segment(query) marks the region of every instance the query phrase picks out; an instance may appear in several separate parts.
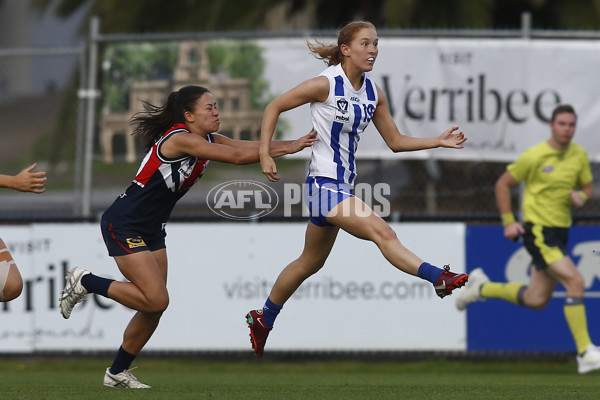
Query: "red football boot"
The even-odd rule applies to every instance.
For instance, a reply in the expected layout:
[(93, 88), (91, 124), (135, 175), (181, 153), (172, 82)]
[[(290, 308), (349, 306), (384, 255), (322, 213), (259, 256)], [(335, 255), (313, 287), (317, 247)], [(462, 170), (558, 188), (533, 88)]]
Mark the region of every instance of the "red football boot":
[(261, 309), (250, 311), (246, 316), (246, 321), (250, 329), (250, 340), (253, 348), (257, 357), (262, 358), (267, 338), (272, 328), (270, 328), (264, 323), (263, 316), (263, 310)]
[(450, 266), (445, 264), (444, 269), (434, 286), (437, 295), (442, 298), (448, 295), (451, 295), (453, 290), (462, 287), (467, 283), (468, 279), (468, 275), (463, 273), (461, 274), (457, 274), (450, 271)]

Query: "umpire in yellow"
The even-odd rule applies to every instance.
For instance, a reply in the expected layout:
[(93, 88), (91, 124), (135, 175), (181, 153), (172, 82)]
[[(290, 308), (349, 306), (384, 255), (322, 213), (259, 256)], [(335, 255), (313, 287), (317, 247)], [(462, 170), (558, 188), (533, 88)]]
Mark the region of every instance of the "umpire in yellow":
[[(522, 235), (524, 245), (532, 258), (529, 285), (514, 282), (504, 283), (490, 282), (482, 270), (472, 270), (467, 286), (456, 299), (458, 308), (463, 309), (471, 302), (488, 298), (501, 299), (533, 309), (543, 309), (550, 300), (558, 282), (566, 288), (566, 297), (563, 311), (578, 351), (577, 361), (579, 373), (585, 373), (600, 368), (600, 349), (593, 345), (589, 335), (584, 302), (584, 280), (567, 252), (568, 229), (572, 225), (571, 206), (582, 207), (593, 195), (592, 172), (585, 148), (571, 141), (575, 133), (577, 117), (574, 108), (569, 105), (560, 105), (553, 110), (550, 124), (551, 138), (524, 151), (516, 161), (508, 165), (506, 170), (497, 181), (495, 187), (496, 199), (504, 227), (504, 237), (515, 241)], [(516, 221), (511, 208), (511, 188), (521, 183), (525, 183), (522, 211), (523, 223)]]

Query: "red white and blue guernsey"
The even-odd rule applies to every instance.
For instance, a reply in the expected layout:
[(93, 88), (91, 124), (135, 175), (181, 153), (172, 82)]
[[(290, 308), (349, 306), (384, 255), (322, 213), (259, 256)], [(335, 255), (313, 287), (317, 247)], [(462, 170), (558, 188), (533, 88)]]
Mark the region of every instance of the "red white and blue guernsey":
[[(103, 224), (111, 224), (105, 227), (118, 235), (129, 235), (136, 232), (142, 235), (157, 235), (162, 231), (176, 203), (203, 174), (210, 161), (187, 155), (176, 158), (165, 157), (161, 152), (161, 145), (176, 133), (190, 133), (185, 124), (176, 124), (165, 133), (153, 146), (145, 156), (132, 183), (125, 192), (118, 197), (102, 216)], [(210, 133), (206, 139), (214, 143), (214, 137)]]
[(359, 90), (355, 90), (346, 76), (340, 64), (326, 68), (320, 75), (328, 78), (330, 85), (329, 96), (325, 102), (315, 102), (310, 105), (313, 127), (317, 132), (319, 140), (313, 144), (308, 176), (316, 177), (325, 177), (353, 186), (356, 175), (356, 166), (355, 155), (360, 137), (359, 135), (364, 131), (370, 122), (378, 102), (378, 94), (375, 84), (372, 80), (369, 73), (365, 72), (362, 86)]

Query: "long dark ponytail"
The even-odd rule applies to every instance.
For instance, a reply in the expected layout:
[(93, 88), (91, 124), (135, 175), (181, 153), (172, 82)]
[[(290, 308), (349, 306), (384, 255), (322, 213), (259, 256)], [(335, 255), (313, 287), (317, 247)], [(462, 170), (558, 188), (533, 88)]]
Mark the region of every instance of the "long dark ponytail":
[(200, 86), (185, 86), (177, 91), (171, 92), (164, 106), (156, 106), (146, 101), (142, 101), (143, 103), (144, 111), (136, 113), (131, 120), (131, 124), (135, 126), (132, 134), (139, 137), (147, 152), (161, 136), (176, 123), (185, 123), (184, 114), (186, 111), (193, 112), (196, 101), (204, 94), (210, 91), (208, 89)]

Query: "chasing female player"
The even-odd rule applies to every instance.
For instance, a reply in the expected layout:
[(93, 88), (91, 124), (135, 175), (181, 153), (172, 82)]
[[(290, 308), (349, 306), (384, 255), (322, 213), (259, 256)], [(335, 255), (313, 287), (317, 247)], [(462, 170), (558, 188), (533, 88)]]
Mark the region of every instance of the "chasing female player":
[[(122, 344), (112, 364), (105, 372), (104, 385), (110, 387), (149, 388), (131, 373), (129, 367), (136, 356), (151, 337), (169, 303), (167, 287), (167, 256), (165, 238), (165, 226), (176, 203), (204, 173), (210, 160), (236, 164), (255, 163), (259, 161), (258, 142), (232, 140), (216, 133), (220, 127), (219, 113), (215, 99), (207, 88), (196, 86), (186, 86), (170, 94), (165, 106), (157, 107), (146, 103), (146, 112), (134, 116), (135, 133), (149, 150), (129, 188), (103, 213), (101, 220), (101, 229), (108, 252), (127, 281), (123, 282), (100, 277), (78, 267), (68, 272), (65, 286), (60, 298), (60, 309), (64, 318), (69, 318), (75, 305), (86, 299), (88, 293), (101, 294), (137, 311), (125, 330)], [(276, 142), (269, 153), (274, 157), (297, 152), (316, 142), (316, 134), (312, 132), (297, 140)]]

